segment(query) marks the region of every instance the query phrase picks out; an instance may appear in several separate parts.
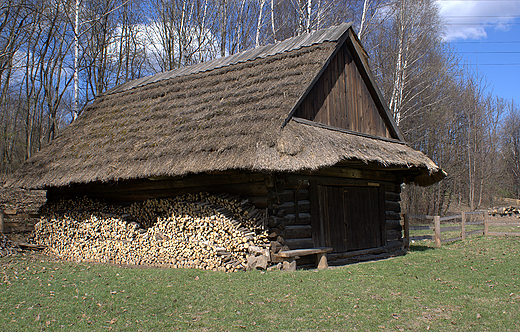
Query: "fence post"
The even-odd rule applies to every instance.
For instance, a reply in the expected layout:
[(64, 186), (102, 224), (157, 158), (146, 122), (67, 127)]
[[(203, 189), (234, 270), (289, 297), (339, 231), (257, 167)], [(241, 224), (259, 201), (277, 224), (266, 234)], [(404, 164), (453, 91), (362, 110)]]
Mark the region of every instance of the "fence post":
[(487, 236), (489, 232), (489, 221), (488, 214), (485, 212), (483, 212), (484, 224), (484, 235), (486, 235)]
[(0, 210), (0, 233), (3, 234), (4, 232), (4, 211), (2, 210)]
[(434, 216), (434, 222), (435, 226), (434, 235), (435, 246), (438, 248), (442, 247), (441, 246), (441, 233), (440, 220), (440, 216)]
[(410, 243), (409, 230), (409, 218), (408, 214), (403, 214), (404, 232), (404, 238), (406, 239), (407, 243), (406, 247), (409, 248)]
[(462, 211), (461, 215), (461, 240), (465, 240), (466, 236), (466, 230), (465, 232), (466, 222), (466, 215), (465, 211)]

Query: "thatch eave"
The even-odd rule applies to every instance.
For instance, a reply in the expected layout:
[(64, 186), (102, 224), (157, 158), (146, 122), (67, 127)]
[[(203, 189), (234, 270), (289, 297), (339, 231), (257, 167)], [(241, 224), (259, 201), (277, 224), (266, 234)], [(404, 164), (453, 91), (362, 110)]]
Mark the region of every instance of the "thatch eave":
[(343, 25), (335, 29), (327, 30), (325, 35), (301, 37), (294, 46), (290, 42), (275, 53), (258, 58), (253, 51), (253, 59), (203, 71), (189, 69), (152, 78), (123, 85), (99, 97), (55, 140), (22, 165), (7, 185), (35, 189), (40, 189), (90, 183), (112, 183), (121, 181), (159, 177), (174, 177), (232, 170), (239, 170), (265, 173), (314, 171), (333, 166), (346, 161), (356, 161), (388, 167), (400, 167), (405, 176), (419, 176), (417, 183), (437, 182), (441, 171), (426, 155), (412, 149), (399, 139), (384, 138), (332, 128), (292, 117), (290, 113), (303, 97), (338, 47), (338, 40), (343, 41), (351, 32), (350, 25)]

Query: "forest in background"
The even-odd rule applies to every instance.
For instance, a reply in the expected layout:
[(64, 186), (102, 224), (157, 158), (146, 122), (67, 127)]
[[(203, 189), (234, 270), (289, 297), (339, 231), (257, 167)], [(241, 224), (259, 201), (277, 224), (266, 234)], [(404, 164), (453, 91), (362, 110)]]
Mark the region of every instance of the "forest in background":
[(352, 22), (367, 53), (371, 68), (394, 117), (409, 144), (429, 156), (449, 174), (441, 183), (425, 188), (409, 185), (403, 188), (403, 207), (407, 212), (426, 214), (444, 214), (450, 209), (462, 206), (473, 210), (494, 204), (495, 197), (520, 198), (520, 109), (514, 101), (506, 100), (492, 94), (484, 77), (461, 62), (459, 56), (443, 41), (444, 25), (434, 0), (118, 0), (0, 0), (0, 131), (1, 175), (8, 176), (22, 163), (54, 138), (98, 95), (117, 85), (130, 80), (228, 55), (341, 23)]

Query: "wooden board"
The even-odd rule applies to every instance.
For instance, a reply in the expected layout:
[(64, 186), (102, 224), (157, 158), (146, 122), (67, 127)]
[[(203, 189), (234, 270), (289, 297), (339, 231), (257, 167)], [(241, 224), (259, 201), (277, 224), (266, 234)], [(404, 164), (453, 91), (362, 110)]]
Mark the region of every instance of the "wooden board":
[(333, 248), (334, 252), (342, 252), (382, 246), (386, 245), (386, 225), (384, 195), (384, 189), (376, 186), (340, 186), (318, 185), (320, 221), (318, 233), (321, 237), (320, 245)]
[(280, 257), (287, 258), (299, 256), (314, 255), (312, 254), (326, 253), (330, 252), (334, 249), (330, 247), (319, 247), (321, 248), (300, 249), (282, 251), (276, 254), (276, 255)]
[(367, 86), (366, 80), (359, 72), (358, 65), (352, 56), (346, 43), (339, 50), (305, 99), (296, 111), (294, 116), (331, 126), (382, 137), (392, 138), (390, 133), (381, 114), (384, 113), (374, 101), (374, 96)]

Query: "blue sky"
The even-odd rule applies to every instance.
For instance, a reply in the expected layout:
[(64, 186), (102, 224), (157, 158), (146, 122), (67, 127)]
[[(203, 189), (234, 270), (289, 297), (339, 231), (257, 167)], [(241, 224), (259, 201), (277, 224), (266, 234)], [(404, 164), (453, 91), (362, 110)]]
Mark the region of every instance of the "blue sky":
[(444, 38), (459, 54), (464, 62), (484, 76), (488, 86), (488, 91), (492, 91), (494, 95), (501, 97), (509, 101), (513, 99), (515, 103), (520, 104), (520, 0), (436, 0), (446, 23), (446, 33)]

